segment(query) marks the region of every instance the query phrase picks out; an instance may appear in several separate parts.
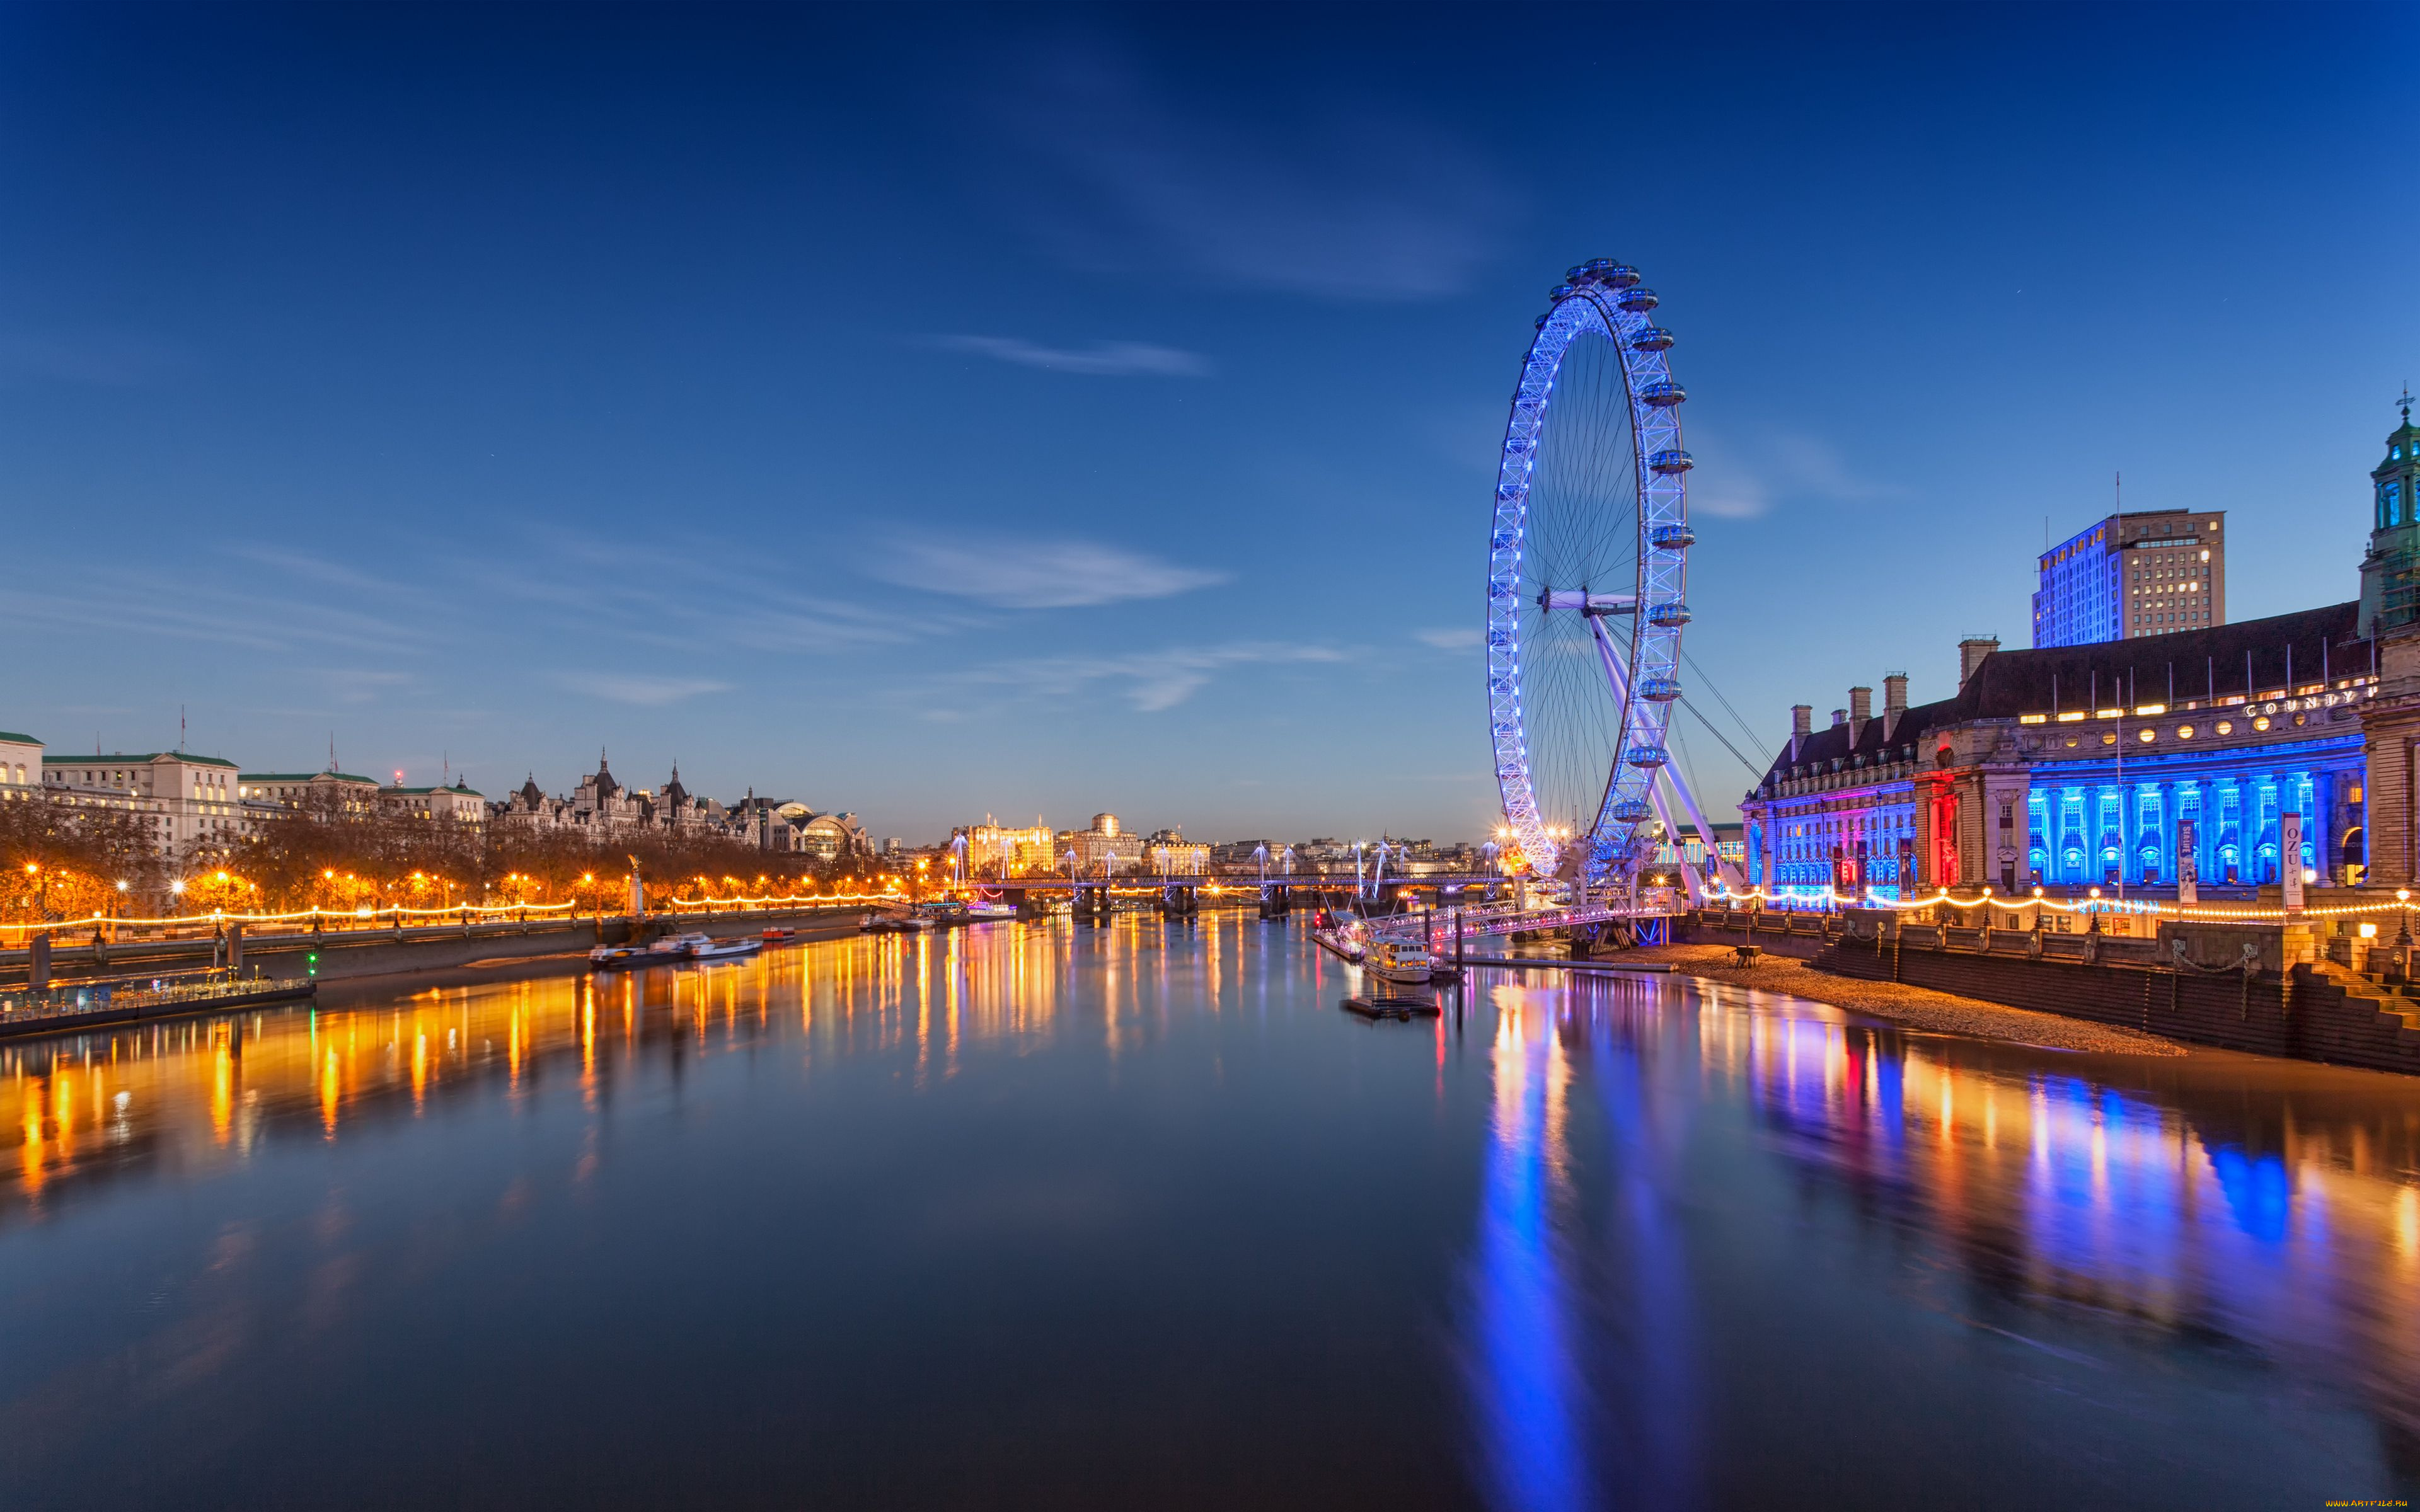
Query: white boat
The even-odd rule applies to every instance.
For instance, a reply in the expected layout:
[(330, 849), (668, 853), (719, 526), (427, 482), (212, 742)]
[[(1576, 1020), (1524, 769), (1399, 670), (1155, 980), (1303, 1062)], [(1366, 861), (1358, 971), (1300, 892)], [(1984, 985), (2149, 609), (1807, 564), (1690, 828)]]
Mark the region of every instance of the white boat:
[(1383, 980), (1400, 984), (1425, 985), (1431, 981), (1435, 966), (1431, 954), (1424, 946), (1383, 939), (1371, 942), (1365, 949), (1361, 963), (1365, 970)]
[(870, 912), (861, 916), (860, 925), (861, 933), (918, 933), (934, 928), (937, 922), (929, 918), (910, 913)]
[(688, 958), (698, 945), (712, 945), (711, 937), (702, 933), (688, 933), (664, 936), (651, 943), (646, 949), (646, 954), (654, 962), (660, 963), (665, 961)]
[(590, 950), (589, 959), (594, 969), (614, 969), (646, 964), (649, 953), (644, 948), (628, 945), (600, 945)]
[(701, 935), (694, 937), (689, 951), (690, 959), (702, 961), (737, 958), (756, 954), (763, 949), (765, 942), (761, 936), (719, 940), (710, 939)]

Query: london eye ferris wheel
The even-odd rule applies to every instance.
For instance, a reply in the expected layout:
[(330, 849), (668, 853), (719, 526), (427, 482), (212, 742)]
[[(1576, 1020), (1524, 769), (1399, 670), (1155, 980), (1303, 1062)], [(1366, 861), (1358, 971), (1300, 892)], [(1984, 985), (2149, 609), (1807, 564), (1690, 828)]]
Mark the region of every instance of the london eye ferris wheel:
[(1538, 321), (1512, 402), (1494, 499), (1485, 627), (1491, 739), (1506, 825), (1534, 872), (1592, 887), (1632, 877), (1656, 828), (1676, 840), (1675, 799), (1712, 848), (1713, 834), (1668, 754), (1671, 705), (1681, 698), (1681, 639), (1691, 618), (1684, 587), (1690, 547), (1685, 481), (1693, 461), (1683, 446), (1679, 411), (1687, 395), (1669, 369), (1674, 335), (1652, 318), (1660, 301), (1636, 269), (1604, 258), (1571, 268)]

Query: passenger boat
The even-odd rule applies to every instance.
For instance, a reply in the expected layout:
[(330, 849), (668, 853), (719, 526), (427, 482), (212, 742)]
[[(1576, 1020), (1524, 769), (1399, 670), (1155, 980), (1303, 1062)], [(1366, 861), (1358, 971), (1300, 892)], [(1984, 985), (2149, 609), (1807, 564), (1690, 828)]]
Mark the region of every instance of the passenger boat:
[(763, 949), (765, 942), (762, 937), (744, 937), (718, 940), (699, 935), (692, 937), (688, 952), (690, 959), (700, 961), (733, 959), (755, 954)]
[(783, 927), (773, 926), (763, 929), (761, 936), (766, 944), (778, 944), (793, 938), (797, 933), (795, 929)]
[(599, 945), (588, 952), (592, 969), (602, 970), (619, 969), (647, 964), (651, 958), (648, 950), (642, 947), (628, 945)]
[(861, 917), (860, 927), (861, 933), (918, 933), (934, 928), (934, 920), (910, 913), (869, 912)]
[(689, 958), (696, 946), (713, 944), (709, 935), (693, 932), (664, 936), (651, 943), (645, 949), (650, 960), (658, 964)]
[(1430, 951), (1422, 945), (1382, 939), (1368, 944), (1362, 958), (1363, 968), (1382, 980), (1401, 984), (1424, 985), (1431, 981), (1435, 964)]
[(1004, 901), (977, 899), (964, 904), (964, 913), (970, 921), (998, 918), (1014, 918), (1016, 914), (1016, 905)]

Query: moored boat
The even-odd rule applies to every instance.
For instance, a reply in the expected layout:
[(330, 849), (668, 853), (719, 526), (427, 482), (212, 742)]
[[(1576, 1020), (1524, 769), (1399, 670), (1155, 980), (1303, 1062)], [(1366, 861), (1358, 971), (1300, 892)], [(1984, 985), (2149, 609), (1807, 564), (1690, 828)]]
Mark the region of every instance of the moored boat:
[(1366, 950), (1366, 939), (1358, 921), (1348, 919), (1316, 927), (1311, 933), (1311, 938), (1323, 949), (1349, 963), (1362, 964)]
[(690, 959), (700, 961), (733, 959), (755, 954), (763, 949), (765, 942), (762, 937), (743, 937), (718, 940), (700, 935), (692, 937), (688, 952)]
[(651, 960), (650, 952), (643, 947), (628, 945), (599, 945), (588, 952), (592, 969), (603, 970), (619, 969), (646, 964)]
[(1380, 938), (1370, 943), (1364, 950), (1361, 964), (1373, 975), (1388, 982), (1411, 985), (1425, 985), (1431, 981), (1435, 966), (1431, 954), (1424, 946)]

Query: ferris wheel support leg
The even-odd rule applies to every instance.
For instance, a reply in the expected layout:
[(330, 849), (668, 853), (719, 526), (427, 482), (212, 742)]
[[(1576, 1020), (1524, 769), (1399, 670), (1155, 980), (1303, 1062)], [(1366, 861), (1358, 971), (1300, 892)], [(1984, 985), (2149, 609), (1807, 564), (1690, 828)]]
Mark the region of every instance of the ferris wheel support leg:
[(1661, 775), (1671, 782), (1684, 810), (1700, 836), (1709, 860), (1709, 871), (1729, 887), (1745, 889), (1745, 874), (1721, 860), (1714, 832), (1685, 780), (1677, 769), (1668, 765)]

